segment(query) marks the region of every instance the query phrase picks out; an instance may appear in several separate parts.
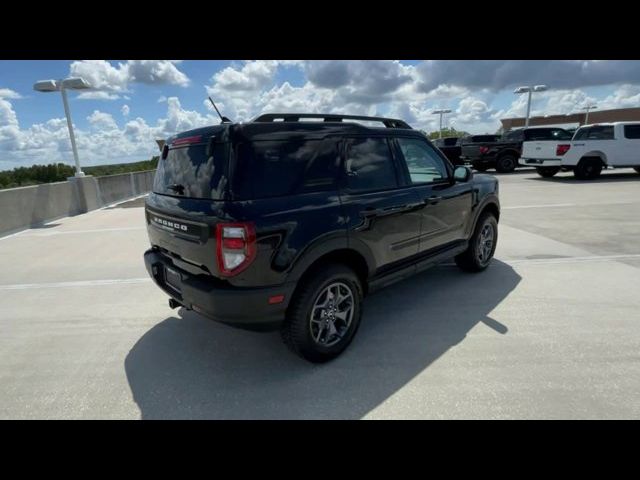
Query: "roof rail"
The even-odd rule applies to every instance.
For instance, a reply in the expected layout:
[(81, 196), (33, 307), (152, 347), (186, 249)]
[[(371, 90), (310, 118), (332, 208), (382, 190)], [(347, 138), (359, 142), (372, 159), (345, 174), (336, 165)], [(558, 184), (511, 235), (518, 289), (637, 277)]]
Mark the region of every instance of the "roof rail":
[(281, 119), (285, 122), (297, 122), (302, 118), (314, 118), (321, 119), (325, 122), (341, 122), (344, 120), (353, 120), (374, 121), (383, 123), (386, 128), (394, 128), (411, 129), (412, 127), (402, 120), (389, 118), (351, 115), (331, 114), (320, 114), (306, 113), (302, 114), (294, 113), (288, 113), (284, 114), (278, 113), (267, 113), (257, 117), (251, 122), (273, 122), (277, 119)]

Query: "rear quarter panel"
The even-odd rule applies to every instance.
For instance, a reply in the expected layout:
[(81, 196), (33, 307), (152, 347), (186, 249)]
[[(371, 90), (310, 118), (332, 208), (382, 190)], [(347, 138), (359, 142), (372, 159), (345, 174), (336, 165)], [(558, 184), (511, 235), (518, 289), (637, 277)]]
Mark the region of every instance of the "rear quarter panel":
[(233, 202), (228, 205), (227, 213), (238, 221), (254, 221), (256, 225), (257, 251), (256, 259), (245, 271), (229, 279), (230, 284), (244, 287), (278, 285), (297, 279), (298, 265), (313, 254), (314, 249), (320, 251), (324, 245), (329, 245), (333, 248), (347, 248), (346, 226), (338, 193), (324, 191), (283, 197)]

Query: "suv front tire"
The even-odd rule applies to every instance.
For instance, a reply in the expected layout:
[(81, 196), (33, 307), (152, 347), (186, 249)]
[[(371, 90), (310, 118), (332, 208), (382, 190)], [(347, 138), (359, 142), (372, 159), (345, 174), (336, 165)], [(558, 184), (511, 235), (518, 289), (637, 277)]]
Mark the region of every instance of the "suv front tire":
[(494, 215), (489, 212), (484, 212), (479, 219), (472, 237), (470, 239), (468, 248), (461, 254), (455, 257), (455, 262), (461, 269), (471, 272), (479, 272), (485, 270), (489, 265), (495, 252), (498, 236), (498, 224)]
[(285, 322), (281, 330), (281, 334), (285, 344), (296, 354), (309, 361), (316, 363), (324, 363), (340, 355), (351, 342), (359, 326), (362, 313), (363, 288), (360, 280), (353, 270), (342, 264), (332, 264), (314, 272), (309, 276), (295, 293), (288, 310)]

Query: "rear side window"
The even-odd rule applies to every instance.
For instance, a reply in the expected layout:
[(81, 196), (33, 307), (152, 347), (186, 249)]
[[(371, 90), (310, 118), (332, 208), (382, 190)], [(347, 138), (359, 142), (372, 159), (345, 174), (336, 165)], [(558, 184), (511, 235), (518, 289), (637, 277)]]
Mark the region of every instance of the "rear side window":
[(347, 173), (347, 185), (350, 191), (373, 191), (394, 188), (398, 185), (395, 168), (387, 138), (360, 138), (347, 140), (345, 163), (345, 169)]
[(625, 138), (632, 139), (640, 139), (640, 125), (625, 125), (624, 128), (624, 134)]
[(242, 199), (252, 199), (276, 197), (316, 191), (335, 189), (339, 168), (339, 156), (336, 139), (326, 139), (298, 140), (284, 139), (282, 140), (249, 142), (239, 144), (237, 148), (236, 164), (234, 169), (233, 192), (236, 197)]
[(165, 146), (165, 152), (159, 161), (154, 181), (153, 191), (160, 194), (194, 198), (212, 199), (217, 200), (222, 199), (227, 181), (227, 165), (228, 151), (226, 143), (213, 143), (209, 146), (206, 142), (175, 147)]
[(610, 140), (614, 139), (614, 130), (613, 126), (591, 126), (593, 127), (581, 128), (575, 133), (573, 140)]
[(507, 141), (519, 141), (524, 139), (524, 135), (522, 131), (513, 131), (505, 134), (504, 139)]

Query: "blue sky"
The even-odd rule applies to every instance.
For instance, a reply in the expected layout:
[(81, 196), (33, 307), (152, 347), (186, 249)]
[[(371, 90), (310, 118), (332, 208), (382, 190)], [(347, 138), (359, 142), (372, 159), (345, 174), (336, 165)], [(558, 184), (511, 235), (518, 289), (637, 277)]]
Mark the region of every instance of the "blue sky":
[(91, 92), (70, 92), (70, 102), (82, 163), (88, 165), (134, 161), (148, 158), (156, 153), (155, 140), (183, 130), (217, 122), (217, 117), (206, 100), (208, 94), (221, 106), (224, 114), (234, 120), (245, 121), (260, 113), (269, 111), (326, 112), (398, 116), (408, 121), (412, 126), (430, 131), (437, 128), (437, 117), (430, 112), (436, 108), (448, 108), (454, 111), (445, 118), (445, 124), (474, 133), (494, 132), (500, 127), (499, 119), (524, 115), (525, 97), (512, 94), (514, 87), (525, 84), (548, 84), (550, 91), (534, 95), (532, 114), (572, 113), (588, 103), (596, 103), (600, 109), (640, 106), (640, 61), (287, 61), (182, 61), (70, 60), (48, 61), (0, 61), (0, 169), (57, 161), (72, 162), (62, 103), (59, 93), (37, 93), (31, 88), (36, 80), (82, 76), (94, 86)]

